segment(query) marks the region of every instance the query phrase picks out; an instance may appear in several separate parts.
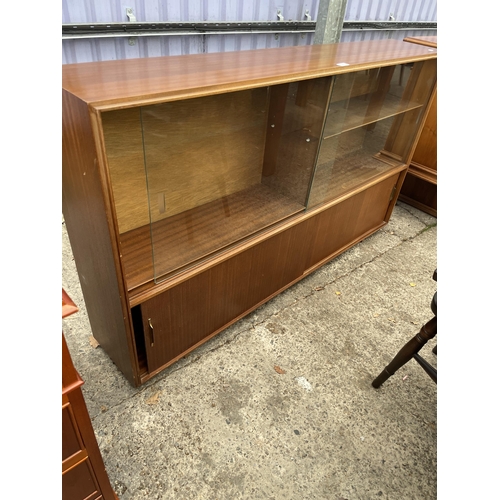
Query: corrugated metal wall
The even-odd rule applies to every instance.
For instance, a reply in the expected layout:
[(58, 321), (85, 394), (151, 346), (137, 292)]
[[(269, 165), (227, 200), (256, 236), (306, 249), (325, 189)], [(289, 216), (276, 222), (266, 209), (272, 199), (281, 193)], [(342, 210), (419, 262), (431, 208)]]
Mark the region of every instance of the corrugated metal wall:
[[(385, 21), (392, 20), (402, 22), (437, 22), (437, 0), (348, 0), (346, 8), (345, 21)], [(371, 40), (385, 38), (392, 38), (401, 39), (408, 36), (433, 36), (437, 35), (437, 31), (425, 30), (408, 30), (402, 31), (380, 30), (363, 30), (359, 31), (343, 31), (341, 41)]]
[[(124, 3), (114, 0), (62, 0), (62, 24), (128, 22), (125, 8), (132, 8), (137, 22), (189, 22), (278, 21), (278, 10), (285, 20), (305, 21), (307, 10), (312, 21), (316, 20), (319, 0), (255, 0), (251, 1), (233, 0), (128, 0)], [(213, 34), (191, 35), (145, 36), (136, 37), (132, 40), (126, 37), (78, 39), (62, 39), (62, 63), (68, 63), (180, 54), (245, 50), (249, 49), (312, 44), (314, 33), (300, 33), (260, 34), (250, 33), (219, 35)], [(348, 0), (345, 21), (416, 21), (437, 22), (437, 0)], [(362, 30), (358, 31), (343, 31), (341, 41), (388, 38), (400, 38), (411, 35), (436, 35), (435, 31)]]

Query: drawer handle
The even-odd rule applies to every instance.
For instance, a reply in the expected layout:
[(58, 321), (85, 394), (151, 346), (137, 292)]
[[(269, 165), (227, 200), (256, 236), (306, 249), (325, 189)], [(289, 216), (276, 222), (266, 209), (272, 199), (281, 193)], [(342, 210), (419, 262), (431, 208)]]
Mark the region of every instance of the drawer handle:
[(150, 344), (152, 348), (154, 345), (154, 330), (153, 326), (151, 322), (151, 318), (148, 318), (148, 321), (150, 333), (150, 338), (151, 340)]

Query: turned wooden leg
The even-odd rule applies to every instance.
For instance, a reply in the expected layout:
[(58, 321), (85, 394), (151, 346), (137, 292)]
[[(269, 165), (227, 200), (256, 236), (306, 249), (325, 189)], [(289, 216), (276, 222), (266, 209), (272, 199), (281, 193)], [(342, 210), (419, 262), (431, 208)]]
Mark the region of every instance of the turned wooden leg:
[(419, 333), (408, 342), (398, 353), (380, 374), (372, 383), (373, 388), (377, 388), (381, 385), (400, 368), (413, 358), (430, 339), (434, 338), (437, 333), (437, 317), (434, 317), (422, 327)]

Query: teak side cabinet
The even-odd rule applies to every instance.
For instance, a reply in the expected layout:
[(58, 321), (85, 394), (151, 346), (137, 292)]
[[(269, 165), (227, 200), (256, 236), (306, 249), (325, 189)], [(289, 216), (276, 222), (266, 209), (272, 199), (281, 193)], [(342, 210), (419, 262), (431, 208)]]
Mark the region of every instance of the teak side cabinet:
[[(75, 367), (63, 333), (62, 338), (62, 419), (62, 500), (118, 500), (109, 480), (81, 388), (84, 383)], [(62, 293), (62, 317), (65, 318), (79, 310), (63, 288)]]
[[(399, 199), (437, 218), (437, 91), (436, 91), (429, 106), (429, 110), (415, 148), (414, 152), (410, 161), (409, 168), (400, 192)], [(437, 36), (422, 36), (420, 37), (407, 37), (403, 41), (424, 45), (433, 48), (437, 48)]]
[(131, 384), (138, 386), (240, 318), (386, 224), (398, 196), (436, 85), (437, 50), (403, 41), (385, 40), (89, 63), (63, 65), (63, 211), (93, 334)]

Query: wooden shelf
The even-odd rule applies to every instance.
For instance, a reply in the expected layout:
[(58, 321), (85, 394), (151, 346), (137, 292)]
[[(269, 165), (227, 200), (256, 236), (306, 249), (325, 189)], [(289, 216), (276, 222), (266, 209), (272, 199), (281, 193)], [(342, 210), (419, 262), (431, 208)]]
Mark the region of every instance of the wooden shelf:
[(122, 252), (129, 291), (157, 277), (167, 277), (173, 273), (218, 251), (304, 210), (304, 206), (289, 199), (263, 184), (259, 184), (247, 189), (155, 223), (127, 232), (121, 236)]
[(369, 102), (365, 96), (356, 97), (348, 101), (335, 102), (330, 105), (328, 118), (325, 127), (324, 140), (351, 130), (371, 124), (387, 118), (390, 118), (408, 111), (422, 107), (422, 104), (402, 101), (400, 97), (389, 94), (387, 94), (382, 106), (371, 113), (367, 112), (367, 103)]
[(312, 191), (309, 206), (313, 207), (344, 195), (353, 190), (359, 186), (372, 181), (392, 170), (396, 171), (400, 170), (404, 167), (404, 163), (400, 162), (381, 153), (368, 158), (364, 153), (358, 152), (342, 157), (342, 161), (331, 164), (324, 164), (318, 166), (315, 176), (315, 185), (317, 182), (317, 187)]

